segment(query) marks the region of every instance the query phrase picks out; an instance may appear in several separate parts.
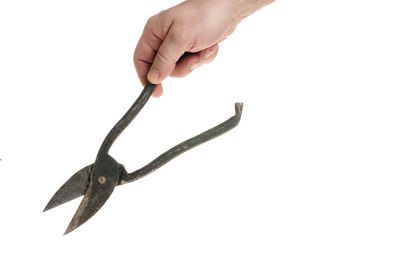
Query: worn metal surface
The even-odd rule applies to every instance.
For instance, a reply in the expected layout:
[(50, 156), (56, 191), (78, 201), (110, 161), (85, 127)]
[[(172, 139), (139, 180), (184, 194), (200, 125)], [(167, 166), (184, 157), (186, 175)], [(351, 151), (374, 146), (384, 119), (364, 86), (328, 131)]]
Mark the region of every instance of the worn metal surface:
[(110, 131), (104, 140), (100, 148), (90, 176), (90, 182), (84, 197), (64, 234), (71, 232), (89, 219), (102, 207), (109, 197), (120, 180), (119, 164), (110, 156), (108, 154), (110, 148), (119, 135), (123, 132), (130, 123), (137, 115), (147, 102), (155, 88), (155, 84), (147, 83), (140, 95), (131, 107)]
[(129, 174), (125, 169), (124, 166), (116, 161), (108, 154), (109, 150), (116, 139), (137, 115), (147, 102), (153, 92), (155, 85), (147, 83), (141, 94), (132, 106), (111, 130), (104, 140), (97, 155), (95, 163), (82, 169), (72, 176), (54, 195), (44, 209), (46, 211), (80, 196), (85, 195), (64, 234), (66, 234), (72, 231), (81, 225), (93, 216), (104, 204), (113, 192), (115, 186), (134, 181), (146, 175), (159, 168), (177, 156), (194, 147), (212, 139), (234, 128), (239, 122), (241, 117), (243, 105), (242, 103), (235, 103), (235, 115), (224, 122), (196, 136), (185, 141), (170, 149), (145, 166)]
[(76, 173), (66, 182), (60, 188), (54, 195), (51, 199), (46, 206), (43, 211), (46, 211), (74, 199), (84, 195), (90, 182), (89, 178), (94, 164), (92, 164), (84, 168), (83, 168)]
[(128, 174), (126, 178), (121, 178), (120, 184), (123, 184), (134, 181), (145, 176), (150, 173), (159, 168), (174, 158), (183, 153), (189, 150), (214, 138), (225, 133), (233, 128), (238, 125), (242, 114), (243, 103), (235, 103), (235, 115), (230, 118), (224, 122), (204, 132), (181, 143), (170, 149), (162, 154), (154, 160), (148, 164), (141, 168), (133, 172)]
[(98, 155), (102, 154), (103, 155), (108, 153), (110, 148), (119, 135), (123, 132), (133, 119), (134, 119), (144, 106), (154, 91), (155, 85), (148, 82), (144, 88), (140, 95), (134, 103), (121, 119), (115, 125), (108, 134), (104, 140), (99, 150)]
[(102, 154), (97, 158), (90, 176), (90, 182), (84, 197), (64, 234), (68, 233), (75, 229), (92, 217), (105, 203), (113, 191), (119, 180), (119, 165), (111, 156)]

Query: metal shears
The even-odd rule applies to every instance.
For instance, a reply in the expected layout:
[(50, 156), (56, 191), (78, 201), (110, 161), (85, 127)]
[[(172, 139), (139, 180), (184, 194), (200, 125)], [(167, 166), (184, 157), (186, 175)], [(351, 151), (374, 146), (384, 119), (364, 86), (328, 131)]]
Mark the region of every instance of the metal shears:
[(224, 122), (208, 130), (173, 147), (143, 167), (131, 173), (127, 172), (124, 166), (111, 157), (108, 153), (112, 145), (117, 138), (137, 115), (148, 101), (155, 87), (155, 85), (148, 82), (145, 86), (139, 97), (125, 114), (110, 131), (104, 140), (99, 150), (94, 164), (85, 167), (78, 171), (68, 180), (63, 184), (50, 200), (44, 209), (46, 211), (83, 195), (84, 196), (76, 212), (63, 235), (67, 234), (77, 228), (93, 216), (104, 204), (110, 196), (117, 185), (121, 185), (138, 180), (148, 174), (162, 166), (172, 159), (190, 149), (230, 130), (236, 126), (239, 122), (241, 117), (243, 105), (242, 103), (235, 103), (235, 115)]

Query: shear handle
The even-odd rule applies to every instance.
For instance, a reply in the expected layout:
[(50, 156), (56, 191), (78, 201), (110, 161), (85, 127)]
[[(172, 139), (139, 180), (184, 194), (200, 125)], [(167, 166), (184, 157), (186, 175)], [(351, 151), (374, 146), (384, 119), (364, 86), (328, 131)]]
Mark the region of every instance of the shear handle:
[(121, 179), (119, 183), (121, 185), (126, 183), (135, 181), (145, 176), (159, 168), (174, 158), (183, 153), (189, 150), (214, 138), (227, 132), (237, 126), (240, 120), (242, 113), (243, 103), (235, 103), (235, 115), (230, 118), (224, 122), (204, 132), (181, 143), (170, 149), (145, 166), (131, 173), (125, 173), (121, 175)]
[(98, 156), (108, 154), (111, 147), (114, 142), (118, 137), (126, 128), (130, 123), (137, 115), (145, 105), (152, 94), (156, 85), (149, 82), (147, 82), (139, 97), (125, 114), (116, 124), (110, 131), (104, 140), (98, 152)]

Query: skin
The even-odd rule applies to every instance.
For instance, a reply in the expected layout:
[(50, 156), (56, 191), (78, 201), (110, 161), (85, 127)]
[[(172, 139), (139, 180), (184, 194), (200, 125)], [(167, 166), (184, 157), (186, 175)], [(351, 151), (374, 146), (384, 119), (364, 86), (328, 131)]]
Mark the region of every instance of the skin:
[(191, 73), (194, 69), (215, 59), (219, 48), (218, 44), (228, 37), (234, 30), (239, 22), (259, 9), (274, 1), (272, 0), (188, 0), (161, 12), (153, 16), (148, 20), (134, 53), (134, 64), (140, 80), (143, 85), (148, 81), (157, 85), (153, 93), (154, 98), (162, 95), (163, 89), (161, 82), (170, 76), (175, 77), (184, 77)]

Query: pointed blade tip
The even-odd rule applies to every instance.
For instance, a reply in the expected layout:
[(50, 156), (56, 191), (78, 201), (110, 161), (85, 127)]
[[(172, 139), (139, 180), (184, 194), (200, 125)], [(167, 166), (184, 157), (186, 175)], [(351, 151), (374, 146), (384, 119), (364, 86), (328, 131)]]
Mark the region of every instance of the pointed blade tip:
[(42, 212), (45, 212), (69, 201), (84, 195), (89, 182), (88, 181), (93, 165), (93, 163), (81, 169), (77, 172), (60, 187), (50, 200)]
[(75, 228), (73, 228), (73, 229), (68, 226), (63, 235), (64, 236), (73, 231)]
[(53, 197), (45, 207), (42, 212), (43, 212), (43, 213), (56, 207), (64, 203), (55, 203), (51, 200), (53, 200)]
[(45, 212), (55, 207), (56, 206), (52, 205), (51, 200), (50, 201), (45, 207), (42, 212), (44, 213)]
[(75, 215), (69, 224), (63, 235), (64, 235), (64, 236), (73, 231), (79, 227), (85, 222), (87, 221), (81, 221), (80, 219), (80, 215), (77, 216)]

